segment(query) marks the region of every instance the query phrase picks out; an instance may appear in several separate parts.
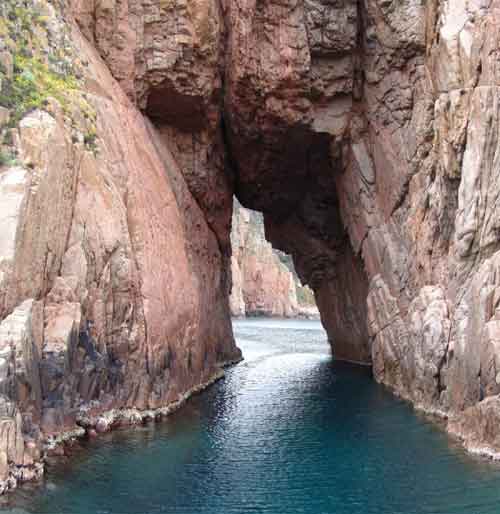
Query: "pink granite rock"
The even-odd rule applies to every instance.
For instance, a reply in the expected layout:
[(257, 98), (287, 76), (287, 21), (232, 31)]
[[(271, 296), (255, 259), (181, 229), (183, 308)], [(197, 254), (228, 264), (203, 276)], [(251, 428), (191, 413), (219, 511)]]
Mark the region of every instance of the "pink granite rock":
[(231, 261), (232, 287), (230, 301), (232, 316), (309, 317), (319, 316), (311, 291), (307, 288), (301, 285), (293, 267), (293, 263), (289, 257), (273, 249), (271, 244), (265, 238), (263, 219), (260, 213), (243, 208), (236, 200), (233, 213), (231, 238), (233, 254)]

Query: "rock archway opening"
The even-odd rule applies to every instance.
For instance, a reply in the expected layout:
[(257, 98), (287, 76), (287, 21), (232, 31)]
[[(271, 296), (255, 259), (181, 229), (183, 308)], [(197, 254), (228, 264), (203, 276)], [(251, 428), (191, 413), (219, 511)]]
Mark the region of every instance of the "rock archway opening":
[(365, 364), (371, 364), (371, 350), (366, 321), (366, 300), (368, 293), (368, 284), (361, 257), (355, 254), (339, 217), (337, 200), (307, 193), (304, 199), (287, 212), (283, 210), (277, 214), (271, 210), (263, 213), (245, 208), (235, 199), (231, 237), (233, 253), (231, 260), (232, 282), (230, 305), (232, 314), (238, 316), (319, 316), (328, 334), (335, 358)]
[(266, 239), (263, 216), (259, 212), (244, 208), (235, 197), (233, 208), (231, 239), (232, 248), (231, 265), (232, 284), (230, 298), (231, 316), (236, 317), (264, 317), (318, 319), (319, 315), (312, 289), (302, 283), (296, 271), (292, 256), (274, 248)]
[(225, 138), (234, 176), (235, 195), (244, 207), (261, 212), (266, 237), (275, 249), (293, 257), (294, 268), (302, 284), (308, 286), (312, 291), (336, 358), (366, 364), (371, 363), (371, 345), (367, 325), (367, 302), (369, 283), (362, 256), (363, 228), (359, 221), (349, 219), (360, 208), (361, 196), (353, 200), (358, 204), (353, 211), (350, 205), (352, 189), (357, 185), (348, 183), (357, 177), (356, 160), (353, 156), (353, 142), (349, 138), (342, 123), (347, 97), (342, 97), (331, 104), (330, 121), (338, 116), (339, 134), (329, 132), (317, 123), (287, 119), (286, 111), (297, 108), (289, 97), (274, 107), (282, 109), (279, 118), (267, 108), (260, 107), (258, 120), (248, 118), (249, 114), (238, 110), (237, 105), (225, 117)]
[[(336, 358), (366, 364), (371, 362), (370, 340), (367, 329), (367, 311), (368, 281), (359, 249), (354, 250), (341, 211), (338, 190), (346, 160), (343, 155), (341, 143), (329, 135), (300, 128), (278, 129), (274, 126), (257, 138), (240, 130), (228, 131), (235, 176), (236, 212), (240, 203), (246, 207), (260, 211), (252, 215), (262, 227), (261, 234), (277, 251), (292, 257), (295, 271), (301, 284), (313, 291), (316, 304)], [(233, 227), (233, 239), (237, 239), (236, 252), (232, 259), (233, 269), (237, 260), (241, 226), (250, 221), (236, 218)], [(232, 294), (231, 300), (233, 311), (239, 299)], [(236, 268), (233, 280), (237, 283), (241, 279)], [(241, 154), (258, 157), (241, 158)], [(250, 311), (257, 310), (251, 306)]]

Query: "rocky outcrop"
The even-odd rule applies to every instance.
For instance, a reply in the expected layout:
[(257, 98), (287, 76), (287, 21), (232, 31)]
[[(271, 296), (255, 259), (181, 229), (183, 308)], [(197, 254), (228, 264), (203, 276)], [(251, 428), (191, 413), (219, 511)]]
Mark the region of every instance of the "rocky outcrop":
[[(250, 1), (224, 3), (218, 34), (226, 45), (213, 45), (206, 63), (224, 62), (224, 138), (228, 160), (234, 175), (235, 193), (244, 204), (264, 212), (267, 235), (276, 246), (293, 255), (300, 278), (313, 288), (337, 357), (374, 363), (375, 378), (425, 409), (444, 413), (454, 419), (466, 418), (470, 408), (481, 415), (482, 402), (498, 393), (495, 338), (497, 255), (499, 249), (496, 200), (498, 100), (497, 39), (500, 8), (496, 1), (386, 2), (371, 0), (331, 3), (315, 0), (260, 4)], [(196, 61), (200, 45), (196, 41), (197, 25), (188, 31), (192, 69), (204, 69)], [(205, 190), (196, 179), (187, 182), (205, 211), (221, 212), (202, 198)], [(212, 97), (217, 97), (219, 82), (211, 76)], [(190, 96), (210, 97), (194, 82), (199, 92)], [(210, 12), (197, 6), (196, 13)]]
[[(455, 420), (492, 411), (495, 403), (487, 399), (498, 394), (496, 330), (496, 283), (499, 242), (497, 226), (498, 100), (497, 40), (500, 6), (494, 1), (382, 2), (375, 0), (332, 3), (315, 1), (281, 3), (229, 2), (229, 37), (225, 103), (231, 155), (236, 175), (236, 194), (244, 205), (263, 211), (270, 242), (293, 256), (301, 279), (312, 286), (336, 354), (345, 359), (373, 362), (375, 378), (425, 410), (442, 413)], [(479, 407), (487, 400), (488, 409)]]
[(180, 169), (190, 164), (179, 159), (179, 142), (174, 133), (156, 127), (133, 105), (95, 50), (73, 22), (66, 6), (40, 1), (27, 2), (14, 0), (1, 3), (2, 62), (13, 61), (11, 69), (1, 68), (2, 96), (11, 121), (2, 127), (2, 161), (0, 169), (0, 399), (3, 420), (0, 438), (0, 489), (5, 489), (40, 472), (39, 460), (45, 444), (65, 433), (76, 433), (81, 416), (97, 419), (105, 412), (118, 409), (155, 410), (180, 402), (186, 394), (220, 375), (222, 365), (241, 356), (233, 341), (228, 302), (229, 279), (225, 264), (228, 258), (229, 220), (226, 233), (218, 232), (216, 217), (207, 220)]
[(5, 424), (0, 441), (0, 473), (6, 488), (21, 474), (35, 474), (42, 442), (106, 411), (162, 409), (220, 373), (220, 363), (237, 358), (229, 318), (232, 193), (247, 207), (263, 212), (266, 237), (278, 249), (291, 255), (301, 282), (312, 287), (336, 357), (373, 364), (375, 378), (423, 409), (449, 416), (451, 429), (469, 441), (498, 450), (497, 396), (500, 392), (498, 326), (500, 237), (498, 216), (499, 48), (500, 3), (496, 0), (383, 0), (189, 1), (114, 0), (6, 0), (0, 7), (1, 154), (0, 159), (0, 308), (1, 393)]
[(293, 267), (293, 262), (290, 257), (275, 250), (265, 237), (263, 218), (261, 214), (244, 208), (235, 200), (233, 212), (231, 237), (232, 245), (231, 271), (232, 275), (232, 286), (230, 298), (230, 308), (233, 316), (305, 317), (312, 318), (319, 316), (312, 292), (307, 286), (302, 286)]
[(269, 239), (279, 248), (292, 254), (302, 280), (312, 286), (337, 357), (373, 363), (375, 378), (424, 409), (459, 419), (471, 409), (481, 418), (483, 400), (498, 394), (495, 336), (496, 287), (498, 240), (496, 196), (498, 79), (496, 61), (499, 6), (494, 2), (380, 2), (376, 0), (332, 3), (316, 1), (277, 3), (230, 2), (228, 62), (226, 68), (226, 106), (228, 134), (236, 176), (236, 193), (244, 205), (263, 211)]

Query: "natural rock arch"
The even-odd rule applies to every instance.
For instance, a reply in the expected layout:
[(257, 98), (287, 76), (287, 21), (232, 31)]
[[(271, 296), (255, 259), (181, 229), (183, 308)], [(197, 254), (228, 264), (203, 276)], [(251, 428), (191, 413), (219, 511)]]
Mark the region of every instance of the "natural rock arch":
[[(499, 17), (496, 2), (487, 8), (479, 3), (365, 1), (332, 3), (321, 0), (261, 3), (249, 1), (223, 3), (221, 37), (221, 78), (220, 141), (234, 191), (243, 205), (263, 212), (268, 239), (277, 247), (292, 254), (302, 280), (314, 288), (322, 317), (338, 357), (373, 363), (374, 377), (423, 408), (464, 419), (481, 410), (483, 397), (500, 392), (497, 381), (496, 308), (498, 234), (495, 230), (498, 162), (495, 150), (498, 139), (498, 75), (493, 59)], [(492, 434), (473, 426), (479, 437), (492, 442)], [(458, 422), (454, 430), (470, 431)]]
[(4, 360), (0, 372), (0, 401), (5, 430), (0, 437), (0, 478), (3, 489), (38, 473), (42, 445), (68, 431), (89, 429), (159, 415), (182, 403), (186, 396), (220, 375), (222, 365), (240, 358), (232, 336), (228, 306), (231, 208), (233, 192), (243, 205), (263, 212), (268, 240), (293, 256), (301, 279), (312, 286), (337, 357), (373, 363), (374, 377), (422, 408), (451, 416), (449, 427), (473, 443), (496, 448), (500, 413), (499, 287), (500, 233), (498, 133), (499, 121), (498, 33), (500, 2), (463, 1), (301, 0), (258, 2), (252, 0), (122, 1), (61, 0), (56, 6), (43, 0), (8, 0), (0, 8), (12, 40), (29, 41), (34, 58), (14, 59), (22, 49), (7, 45), (0, 53), (2, 83), (15, 89), (17, 75), (41, 74), (54, 80), (61, 69), (69, 71), (68, 91), (40, 89), (48, 80), (33, 81), (35, 104), (2, 106), (2, 145), (15, 153), (17, 160), (2, 159), (0, 181), (0, 343)]

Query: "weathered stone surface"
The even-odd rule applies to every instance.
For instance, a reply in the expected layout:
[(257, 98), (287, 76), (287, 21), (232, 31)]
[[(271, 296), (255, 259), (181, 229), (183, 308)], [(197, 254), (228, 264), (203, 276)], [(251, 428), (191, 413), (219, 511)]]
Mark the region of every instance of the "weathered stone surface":
[[(42, 9), (47, 22), (36, 29), (46, 66), (71, 67), (76, 85), (21, 114), (9, 104), (10, 132), (2, 132), (2, 151), (12, 152), (0, 169), (0, 318), (4, 324), (27, 301), (32, 301), (29, 327), (29, 366), (15, 394), (6, 397), (7, 424), (0, 439), (4, 478), (13, 470), (8, 461), (11, 434), (35, 434), (56, 436), (56, 427), (72, 430), (83, 409), (93, 420), (108, 409), (157, 409), (217, 375), (220, 362), (237, 358), (229, 320), (230, 229), (233, 192), (245, 207), (263, 211), (266, 236), (276, 248), (292, 255), (300, 281), (313, 289), (336, 356), (372, 364), (375, 378), (422, 408), (449, 416), (468, 438), (496, 447), (500, 364), (498, 303), (500, 243), (499, 178), (499, 46), (500, 4), (499, 0), (387, 1), (228, 1), (71, 0), (64, 19), (58, 9), (43, 0), (33, 0), (31, 9)], [(16, 73), (14, 40), (1, 37), (1, 90)], [(235, 252), (233, 281), (245, 282), (245, 268), (253, 285), (261, 267), (257, 260), (243, 269)], [(48, 59), (55, 45), (67, 53), (61, 64)], [(242, 292), (233, 303), (239, 311), (246, 302)], [(278, 276), (260, 273), (287, 291)], [(17, 0), (1, 4), (2, 18)]]
[[(41, 452), (26, 453), (21, 447), (59, 442), (85, 432), (77, 426), (82, 412), (95, 417), (112, 409), (154, 410), (184, 401), (187, 395), (221, 376), (222, 365), (241, 358), (232, 336), (228, 298), (230, 280), (225, 266), (230, 253), (229, 236), (232, 197), (229, 192), (228, 208), (220, 210), (226, 222), (216, 226), (209, 221), (189, 189), (181, 169), (202, 165), (180, 160), (177, 134), (161, 127), (157, 130), (131, 102), (91, 45), (69, 19), (63, 19), (59, 11), (42, 1), (31, 7), (47, 9), (46, 19), (39, 31), (65, 31), (68, 56), (79, 66), (74, 86), (23, 114), (6, 146), (14, 158), (0, 168), (0, 335), (2, 354), (0, 396), (4, 398), (5, 414), (0, 436), (0, 479), (9, 487), (38, 468)], [(215, 132), (209, 121), (204, 121), (203, 136)], [(59, 39), (45, 39), (47, 55)], [(20, 323), (13, 323), (26, 311)], [(225, 185), (218, 197), (226, 195)]]
[(96, 48), (125, 92), (156, 124), (179, 165), (192, 194), (200, 206), (209, 225), (217, 237), (225, 258), (229, 258), (230, 251), (229, 232), (231, 219), (232, 191), (224, 169), (224, 152), (220, 122), (220, 99), (222, 76), (224, 22), (219, 2), (215, 0), (164, 0), (153, 2), (149, 0), (108, 0), (100, 3), (89, 0), (70, 0), (71, 8), (83, 32)]
[(449, 423), (449, 429), (451, 433), (460, 438), (467, 449), (474, 453), (493, 458), (497, 460), (500, 459), (500, 439), (498, 430), (500, 407), (500, 398), (497, 395), (488, 397), (482, 401), (467, 409), (455, 419), (451, 419)]
[(499, 250), (498, 226), (498, 30), (500, 7), (497, 1), (389, 2), (367, 0), (357, 3), (271, 2), (263, 6), (248, 2), (228, 2), (228, 54), (226, 68), (225, 117), (237, 196), (245, 206), (264, 211), (267, 235), (275, 246), (293, 255), (301, 279), (315, 290), (321, 314), (336, 353), (343, 358), (373, 362), (374, 377), (424, 409), (454, 417), (498, 392), (497, 373), (496, 275)]
[(39, 463), (41, 444), (38, 431), (35, 424), (39, 419), (42, 398), (41, 393), (39, 370), (40, 356), (36, 347), (33, 330), (35, 324), (34, 313), (37, 304), (31, 298), (22, 303), (8, 316), (0, 324), (0, 491), (3, 492), (15, 486), (18, 479), (22, 480), (38, 477), (43, 471)]

